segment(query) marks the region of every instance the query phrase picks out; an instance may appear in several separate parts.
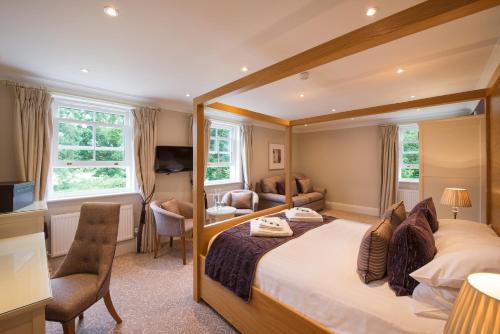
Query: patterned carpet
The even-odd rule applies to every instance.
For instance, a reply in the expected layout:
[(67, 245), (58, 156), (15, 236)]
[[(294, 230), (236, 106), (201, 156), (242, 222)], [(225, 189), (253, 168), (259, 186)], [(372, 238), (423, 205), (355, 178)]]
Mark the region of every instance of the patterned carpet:
[[(102, 300), (97, 303), (87, 310), (82, 321), (77, 323), (77, 333), (81, 334), (86, 333), (98, 334), (111, 333), (141, 333), (145, 334), (168, 333), (238, 333), (235, 329), (206, 304), (194, 302), (192, 298), (192, 271), (191, 250), (188, 254), (188, 264), (183, 267), (180, 252), (180, 243), (176, 240), (172, 249), (165, 245), (160, 251), (160, 256), (155, 260), (151, 254), (127, 254), (116, 258), (114, 262), (111, 283), (111, 295), (116, 309), (123, 320), (123, 324), (117, 325), (108, 313)], [(62, 327), (59, 323), (46, 322), (47, 333), (62, 333)], [(189, 242), (188, 249), (192, 248)]]

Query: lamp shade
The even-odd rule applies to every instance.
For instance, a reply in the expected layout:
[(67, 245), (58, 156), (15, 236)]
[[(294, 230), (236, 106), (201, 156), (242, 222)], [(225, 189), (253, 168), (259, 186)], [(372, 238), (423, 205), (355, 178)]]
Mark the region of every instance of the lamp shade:
[(445, 189), (441, 198), (440, 203), (444, 205), (448, 205), (454, 207), (471, 207), (471, 202), (469, 194), (466, 189), (456, 188), (445, 188)]
[(444, 334), (481, 334), (500, 333), (500, 274), (486, 273), (476, 273), (468, 276), (463, 284), (453, 307), (453, 309), (444, 330)]

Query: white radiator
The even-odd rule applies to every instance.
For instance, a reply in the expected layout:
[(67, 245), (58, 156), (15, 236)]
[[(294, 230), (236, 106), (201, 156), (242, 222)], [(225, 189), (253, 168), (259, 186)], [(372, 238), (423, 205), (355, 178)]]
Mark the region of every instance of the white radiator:
[[(74, 213), (60, 214), (51, 216), (51, 234), (51, 256), (54, 257), (61, 256), (67, 254), (76, 234), (80, 213), (76, 212)], [(132, 239), (134, 238), (134, 232), (133, 205), (122, 205), (120, 209), (119, 226), (117, 241), (122, 241)]]
[(401, 189), (399, 189), (398, 194), (398, 200), (400, 201), (404, 201), (405, 208), (407, 212), (411, 211), (414, 207), (419, 201), (419, 191), (417, 190)]

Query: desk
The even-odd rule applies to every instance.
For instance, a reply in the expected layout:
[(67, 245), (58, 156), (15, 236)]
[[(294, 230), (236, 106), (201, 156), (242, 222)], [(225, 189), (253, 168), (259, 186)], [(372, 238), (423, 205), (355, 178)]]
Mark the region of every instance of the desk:
[(43, 232), (44, 230), (44, 217), (47, 211), (47, 206), (45, 201), (36, 201), (30, 205), (9, 213), (0, 213), (0, 239), (29, 234)]
[(41, 334), (45, 333), (45, 307), (52, 297), (47, 261), (44, 232), (0, 239), (0, 334), (17, 334), (32, 333)]

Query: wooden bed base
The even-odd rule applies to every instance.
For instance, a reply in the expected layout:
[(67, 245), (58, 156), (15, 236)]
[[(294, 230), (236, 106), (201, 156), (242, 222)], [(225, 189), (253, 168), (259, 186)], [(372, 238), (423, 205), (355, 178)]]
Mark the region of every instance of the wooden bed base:
[[(195, 98), (193, 115), (194, 173), (193, 289), (194, 300), (198, 302), (204, 300), (240, 331), (244, 333), (284, 333), (297, 334), (302, 333), (323, 334), (331, 332), (324, 326), (271, 297), (255, 287), (252, 288), (252, 298), (248, 304), (236, 296), (230, 291), (204, 274), (205, 257), (210, 240), (214, 235), (246, 220), (280, 211), (292, 205), (291, 187), (292, 183), (292, 127), (300, 125), (389, 112), (406, 107), (416, 108), (470, 100), (484, 99), (486, 103), (487, 137), (488, 153), (487, 165), (488, 171), (488, 188), (487, 195), (489, 224), (499, 217), (500, 197), (491, 195), (500, 186), (500, 175), (492, 169), (500, 160), (500, 149), (498, 145), (492, 145), (500, 140), (499, 128), (490, 123), (500, 117), (499, 89), (500, 65), (486, 90), (485, 89), (374, 107), (297, 120), (287, 120), (216, 102), (214, 100), (225, 95), (241, 92), (256, 88), (333, 61), (460, 18), (500, 5), (500, 0), (429, 0), (424, 2), (315, 47)], [(286, 204), (222, 222), (205, 226), (204, 200), (203, 196), (204, 182), (204, 109), (206, 105), (227, 112), (285, 127), (285, 164)], [(500, 236), (500, 218), (493, 225)]]

